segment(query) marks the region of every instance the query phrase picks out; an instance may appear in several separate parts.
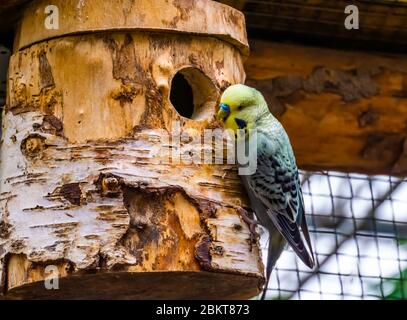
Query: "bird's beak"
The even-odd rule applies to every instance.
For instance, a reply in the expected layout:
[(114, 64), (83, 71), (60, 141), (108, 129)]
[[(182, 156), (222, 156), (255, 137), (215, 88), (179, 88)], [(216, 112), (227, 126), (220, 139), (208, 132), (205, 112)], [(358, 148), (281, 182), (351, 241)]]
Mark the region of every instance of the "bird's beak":
[(230, 114), (230, 109), (229, 105), (221, 103), (219, 109), (219, 110), (216, 117), (218, 121), (220, 121), (224, 122)]

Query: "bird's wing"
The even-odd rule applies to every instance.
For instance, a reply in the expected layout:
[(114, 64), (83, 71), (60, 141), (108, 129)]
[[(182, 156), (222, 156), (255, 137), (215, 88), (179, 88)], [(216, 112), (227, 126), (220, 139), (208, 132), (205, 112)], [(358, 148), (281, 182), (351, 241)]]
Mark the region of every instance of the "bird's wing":
[(266, 207), (268, 216), (274, 224), (304, 263), (311, 268), (314, 266), (314, 261), (312, 249), (304, 212), (304, 206), (298, 172), (294, 159), (288, 156), (283, 156), (277, 157), (263, 150), (258, 150), (257, 169), (255, 173), (247, 177), (250, 190), (257, 199)]
[(254, 174), (250, 176), (249, 183), (262, 203), (266, 206), (267, 209), (272, 209), (273, 213), (278, 213), (284, 216), (292, 222), (296, 221), (298, 217), (299, 198), (298, 177), (296, 167), (294, 167), (288, 161), (284, 161), (285, 159), (278, 158), (272, 155), (269, 155), (263, 151), (259, 150), (258, 152), (257, 165), (257, 170)]

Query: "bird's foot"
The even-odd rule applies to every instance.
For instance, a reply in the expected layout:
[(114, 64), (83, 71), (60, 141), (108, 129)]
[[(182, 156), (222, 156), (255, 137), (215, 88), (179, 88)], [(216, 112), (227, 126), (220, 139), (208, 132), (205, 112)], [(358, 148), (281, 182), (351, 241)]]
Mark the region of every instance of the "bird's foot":
[(248, 224), (250, 232), (250, 245), (252, 250), (252, 244), (257, 242), (258, 237), (259, 239), (259, 234), (256, 229), (258, 223), (254, 218), (254, 214), (252, 210), (250, 213), (246, 210), (242, 208), (239, 208), (238, 211), (242, 218), (244, 222)]

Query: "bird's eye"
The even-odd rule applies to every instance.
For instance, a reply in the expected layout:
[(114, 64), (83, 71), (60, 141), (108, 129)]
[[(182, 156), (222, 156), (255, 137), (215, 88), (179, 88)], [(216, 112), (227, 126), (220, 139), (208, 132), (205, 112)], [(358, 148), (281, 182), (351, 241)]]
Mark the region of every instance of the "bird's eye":
[(237, 107), (238, 112), (239, 111), (243, 109), (243, 105), (242, 107), (241, 105)]

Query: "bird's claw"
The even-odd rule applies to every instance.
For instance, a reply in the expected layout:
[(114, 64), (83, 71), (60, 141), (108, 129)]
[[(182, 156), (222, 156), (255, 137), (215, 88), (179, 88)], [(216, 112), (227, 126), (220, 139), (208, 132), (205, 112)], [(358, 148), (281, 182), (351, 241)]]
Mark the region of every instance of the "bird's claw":
[(254, 215), (253, 212), (250, 213), (246, 210), (242, 208), (239, 208), (238, 211), (242, 218), (244, 222), (248, 224), (250, 232), (250, 240), (251, 250), (252, 248), (252, 244), (257, 242), (257, 240), (260, 236), (256, 229), (258, 222), (254, 219)]

